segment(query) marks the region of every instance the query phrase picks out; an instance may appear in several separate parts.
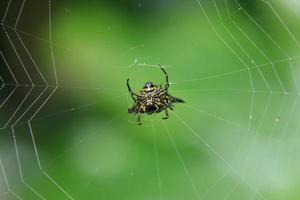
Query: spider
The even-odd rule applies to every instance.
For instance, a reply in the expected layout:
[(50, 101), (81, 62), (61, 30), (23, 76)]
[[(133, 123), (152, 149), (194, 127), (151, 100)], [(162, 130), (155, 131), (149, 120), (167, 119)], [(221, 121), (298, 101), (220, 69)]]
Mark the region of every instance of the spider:
[(172, 104), (177, 103), (184, 103), (184, 101), (183, 100), (170, 95), (168, 92), (168, 89), (170, 85), (168, 75), (164, 68), (160, 65), (159, 64), (160, 69), (161, 69), (165, 76), (166, 83), (165, 83), (164, 87), (155, 85), (151, 82), (146, 82), (143, 88), (140, 92), (139, 94), (134, 93), (131, 88), (129, 82), (129, 77), (127, 80), (127, 87), (130, 94), (134, 102), (134, 106), (128, 109), (128, 113), (131, 114), (137, 115), (137, 121), (138, 125), (142, 125), (141, 119), (141, 115), (146, 114), (150, 115), (155, 113), (159, 113), (163, 111), (165, 112), (165, 117), (161, 118), (163, 119), (167, 119), (169, 118), (168, 109), (173, 110), (174, 105)]

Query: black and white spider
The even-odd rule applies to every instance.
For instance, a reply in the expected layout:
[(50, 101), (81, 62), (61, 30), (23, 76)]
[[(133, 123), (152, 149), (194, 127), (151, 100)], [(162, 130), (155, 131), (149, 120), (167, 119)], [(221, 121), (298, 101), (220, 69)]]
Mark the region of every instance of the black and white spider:
[(137, 115), (137, 119), (138, 125), (142, 125), (141, 119), (141, 115), (145, 114), (149, 114), (150, 115), (155, 113), (159, 113), (163, 111), (165, 111), (165, 117), (161, 118), (163, 119), (167, 119), (169, 118), (168, 109), (173, 110), (174, 105), (172, 104), (177, 103), (183, 103), (184, 101), (180, 99), (170, 95), (168, 92), (168, 89), (170, 85), (168, 78), (168, 75), (164, 68), (160, 65), (159, 66), (161, 70), (162, 70), (165, 75), (166, 82), (164, 86), (165, 87), (155, 85), (151, 82), (150, 81), (146, 83), (145, 83), (144, 87), (140, 92), (139, 94), (134, 93), (131, 88), (129, 82), (129, 77), (127, 80), (127, 84), (128, 90), (131, 95), (131, 97), (135, 103), (133, 107), (128, 109), (128, 113), (131, 114)]

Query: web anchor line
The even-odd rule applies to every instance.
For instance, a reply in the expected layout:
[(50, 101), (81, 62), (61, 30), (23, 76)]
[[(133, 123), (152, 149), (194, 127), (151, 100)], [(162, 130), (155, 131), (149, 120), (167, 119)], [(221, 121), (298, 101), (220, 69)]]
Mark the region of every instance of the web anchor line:
[(188, 177), (190, 184), (191, 184), (194, 191), (195, 195), (199, 200), (201, 199), (201, 195), (200, 195), (197, 187), (192, 177), (190, 172), (187, 167), (177, 146), (171, 134), (169, 129), (166, 125), (164, 121), (161, 120), (162, 123), (169, 138), (174, 149), (181, 164), (187, 177)]
[(155, 157), (156, 170), (157, 172), (158, 183), (160, 198), (160, 200), (163, 200), (162, 191), (162, 184), (160, 170), (159, 161), (159, 157), (157, 145), (156, 139), (155, 128), (153, 124), (152, 126), (153, 142)]

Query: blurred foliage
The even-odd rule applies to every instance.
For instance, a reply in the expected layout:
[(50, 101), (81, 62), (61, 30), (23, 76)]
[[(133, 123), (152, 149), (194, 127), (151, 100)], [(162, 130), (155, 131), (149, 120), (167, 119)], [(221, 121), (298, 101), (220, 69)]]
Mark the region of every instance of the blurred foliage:
[[(32, 122), (33, 134), (43, 170), (40, 170), (28, 124), (20, 123), (15, 129), (17, 141), (13, 140), (10, 128), (2, 130), (0, 155), (11, 189), (23, 199), (52, 199), (68, 199), (68, 194), (75, 199), (129, 199), (263, 199), (299, 199), (300, 176), (298, 172), (300, 161), (297, 155), (299, 148), (298, 122), (299, 112), (298, 98), (299, 48), (285, 27), (289, 27), (296, 37), (300, 32), (298, 18), (288, 10), (288, 6), (279, 1), (271, 3), (284, 21), (284, 26), (264, 1), (200, 1), (200, 7), (197, 1), (144, 1), (140, 0), (100, 1), (78, 1), (52, 1), (51, 12), (53, 59), (52, 59), (49, 39), (48, 2), (32, 1), (26, 2), (17, 28), (35, 61), (51, 86), (45, 93), (49, 95), (56, 83), (53, 65), (56, 66), (59, 87)], [(146, 81), (152, 81), (159, 84), (164, 82), (164, 76), (155, 65), (164, 64), (172, 82), (170, 93), (183, 99), (188, 103), (175, 106), (169, 120), (161, 121), (161, 114), (142, 117), (143, 126), (136, 126), (136, 116), (128, 116), (127, 109), (133, 103), (128, 94), (125, 81), (129, 77), (133, 88), (137, 93)], [(29, 84), (13, 50), (4, 33), (2, 34), (3, 52), (23, 85)], [(1, 113), (1, 121), (7, 120), (24, 96), (27, 87), (22, 87), (4, 108), (5, 112)], [(16, 42), (16, 37), (12, 28), (19, 5), (12, 5), (4, 27)], [(43, 84), (24, 51), (18, 42), (21, 57), (36, 82)], [(17, 142), (22, 172), (26, 184), (39, 192), (38, 196), (20, 180), (14, 142)], [(15, 199), (8, 191), (1, 173), (0, 199)], [(29, 105), (40, 92), (39, 87), (24, 105)], [(38, 102), (39, 106), (46, 100), (46, 95)], [(7, 71), (0, 72), (10, 78)], [(18, 115), (27, 109), (22, 107)], [(23, 123), (31, 115), (24, 116)], [(7, 96), (5, 91), (2, 100)]]

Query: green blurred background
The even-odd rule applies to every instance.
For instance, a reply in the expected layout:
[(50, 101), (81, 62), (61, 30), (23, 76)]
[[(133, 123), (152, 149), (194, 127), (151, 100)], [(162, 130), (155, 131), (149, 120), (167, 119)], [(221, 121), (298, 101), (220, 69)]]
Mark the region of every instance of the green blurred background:
[[(172, 1), (168, 0), (64, 1), (42, 1), (38, 0), (10, 1), (1, 1), (2, 28), (1, 33), (1, 76), (3, 80), (0, 92), (1, 101), (0, 164), (0, 200), (21, 199), (27, 200), (40, 199), (54, 200), (73, 199), (96, 200), (134, 200), (231, 199), (244, 200), (253, 199), (296, 200), (300, 198), (299, 114), (299, 61), (300, 5), (297, 1), (229, 0), (204, 0)], [(143, 125), (137, 126), (135, 116), (128, 115), (127, 110), (133, 103), (126, 89), (126, 78), (130, 78), (133, 89), (138, 92), (146, 81), (152, 81), (158, 84), (164, 83), (164, 77), (157, 64), (165, 65), (172, 84), (170, 88), (171, 94), (185, 100), (186, 104), (178, 104), (170, 115), (170, 120), (161, 121), (162, 114), (142, 117)]]

